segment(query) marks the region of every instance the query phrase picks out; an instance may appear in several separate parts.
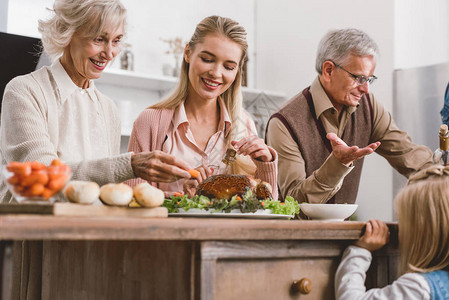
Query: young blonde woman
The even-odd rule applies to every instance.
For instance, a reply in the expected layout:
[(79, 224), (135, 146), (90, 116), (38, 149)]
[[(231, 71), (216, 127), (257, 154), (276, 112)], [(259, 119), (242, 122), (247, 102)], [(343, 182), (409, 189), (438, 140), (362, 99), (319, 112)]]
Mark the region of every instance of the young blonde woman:
[[(149, 182), (168, 193), (183, 191), (190, 184), (194, 185), (213, 174), (225, 172), (222, 160), (228, 147), (234, 147), (237, 151), (238, 157), (228, 172), (249, 175), (267, 182), (273, 187), (273, 196), (277, 198), (276, 180), (277, 176), (277, 156), (274, 150), (266, 145), (263, 140), (257, 137), (254, 123), (244, 110), (242, 104), (241, 81), (242, 67), (247, 54), (246, 30), (236, 22), (228, 18), (217, 16), (210, 16), (201, 21), (197, 26), (193, 35), (185, 48), (179, 83), (176, 89), (167, 99), (152, 106), (142, 112), (134, 124), (129, 146), (129, 151), (135, 152), (161, 150), (185, 161), (196, 168), (200, 173), (199, 178), (186, 184), (184, 180), (168, 183)], [(136, 184), (140, 180), (131, 180), (130, 185)]]
[(335, 281), (336, 299), (385, 299), (406, 300), (449, 299), (449, 167), (436, 166), (422, 171), (410, 178), (409, 183), (396, 197), (396, 206), (399, 222), (400, 262), (400, 277), (390, 285), (383, 288), (378, 288), (365, 291), (364, 280), (371, 261), (371, 252), (381, 248), (388, 240), (389, 235), (387, 226), (379, 221), (370, 221), (367, 225), (365, 234), (352, 246), (348, 247), (343, 256), (342, 261), (337, 271)]

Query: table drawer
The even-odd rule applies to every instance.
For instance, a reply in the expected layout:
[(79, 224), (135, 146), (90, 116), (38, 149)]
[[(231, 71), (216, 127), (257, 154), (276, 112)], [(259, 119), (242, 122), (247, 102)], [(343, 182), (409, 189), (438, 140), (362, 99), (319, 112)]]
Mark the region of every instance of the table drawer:
[[(338, 263), (337, 256), (335, 259), (327, 258), (281, 259), (262, 259), (253, 260), (249, 259), (227, 260), (217, 261), (215, 283), (215, 299), (299, 299), (334, 299), (334, 276)], [(307, 294), (301, 293), (293, 283), (302, 279), (308, 280), (311, 291)]]
[[(261, 241), (259, 242), (207, 242), (202, 245), (201, 254), (201, 299), (310, 299), (334, 299), (334, 275), (340, 261), (340, 256), (347, 243), (336, 241)], [(311, 289), (308, 294), (304, 291), (299, 291), (294, 282), (298, 282), (304, 278)]]

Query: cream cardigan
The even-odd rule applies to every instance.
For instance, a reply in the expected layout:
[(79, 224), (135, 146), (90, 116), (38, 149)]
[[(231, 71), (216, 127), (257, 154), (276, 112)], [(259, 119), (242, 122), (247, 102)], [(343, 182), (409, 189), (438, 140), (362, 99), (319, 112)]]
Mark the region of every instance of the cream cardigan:
[[(3, 167), (11, 161), (30, 161), (37, 160), (48, 165), (52, 160), (61, 156), (70, 157), (70, 153), (60, 153), (60, 145), (65, 142), (59, 139), (60, 122), (58, 117), (61, 112), (67, 85), (60, 85), (66, 79), (67, 73), (56, 72), (61, 66), (59, 62), (55, 62), (51, 67), (45, 67), (26, 75), (17, 77), (10, 81), (6, 87), (2, 103), (0, 122), (0, 144), (1, 166)], [(120, 154), (120, 120), (114, 102), (95, 89), (94, 91), (98, 101), (99, 109), (99, 116), (105, 119), (105, 129), (103, 140), (107, 141), (109, 151), (100, 155), (100, 159), (73, 161), (66, 160), (73, 170), (72, 179), (95, 181), (101, 185), (112, 182), (121, 182), (135, 177), (131, 165), (131, 153)], [(7, 203), (13, 199), (2, 180), (0, 187), (0, 202)], [(79, 126), (79, 134), (81, 138), (85, 135), (90, 133), (91, 128)]]

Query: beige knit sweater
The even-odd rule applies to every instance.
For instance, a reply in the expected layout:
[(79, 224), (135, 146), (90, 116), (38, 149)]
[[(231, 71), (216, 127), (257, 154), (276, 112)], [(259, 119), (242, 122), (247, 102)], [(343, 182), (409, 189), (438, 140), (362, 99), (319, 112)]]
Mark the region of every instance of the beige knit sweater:
[[(67, 93), (64, 89), (68, 84), (68, 77), (59, 62), (55, 62), (51, 67), (45, 67), (26, 75), (17, 77), (10, 81), (6, 87), (2, 103), (0, 122), (0, 152), (2, 168), (11, 161), (31, 161), (36, 160), (48, 165), (54, 158), (63, 157), (65, 162), (69, 164), (73, 171), (72, 179), (94, 181), (101, 185), (112, 182), (121, 182), (135, 177), (131, 165), (131, 153), (120, 154), (120, 121), (115, 104), (95, 88), (94, 90), (98, 104), (97, 117), (103, 119), (105, 132), (94, 133), (102, 136), (98, 140), (107, 143), (100, 149), (105, 149), (104, 153), (94, 155), (97, 159), (87, 159), (81, 156), (81, 160), (71, 161), (71, 157), (80, 157), (79, 153), (61, 153), (61, 151), (70, 152), (62, 145), (69, 142), (61, 138), (60, 131), (62, 127), (75, 126), (80, 127), (73, 139), (83, 139), (88, 135), (92, 136), (92, 131), (98, 129), (80, 125), (86, 124), (67, 124), (60, 116), (64, 114), (65, 108), (62, 104)], [(14, 200), (2, 180), (0, 187), (0, 202), (7, 203)]]

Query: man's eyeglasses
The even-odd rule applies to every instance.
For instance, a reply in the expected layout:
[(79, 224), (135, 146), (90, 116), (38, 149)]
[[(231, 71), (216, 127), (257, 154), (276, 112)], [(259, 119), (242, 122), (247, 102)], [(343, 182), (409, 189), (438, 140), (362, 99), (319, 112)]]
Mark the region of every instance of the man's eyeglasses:
[(335, 65), (336, 66), (341, 69), (348, 73), (356, 82), (358, 85), (362, 85), (366, 83), (367, 81), (370, 85), (371, 84), (378, 78), (374, 75), (367, 77), (363, 75), (356, 75), (350, 72), (337, 63), (333, 62)]

